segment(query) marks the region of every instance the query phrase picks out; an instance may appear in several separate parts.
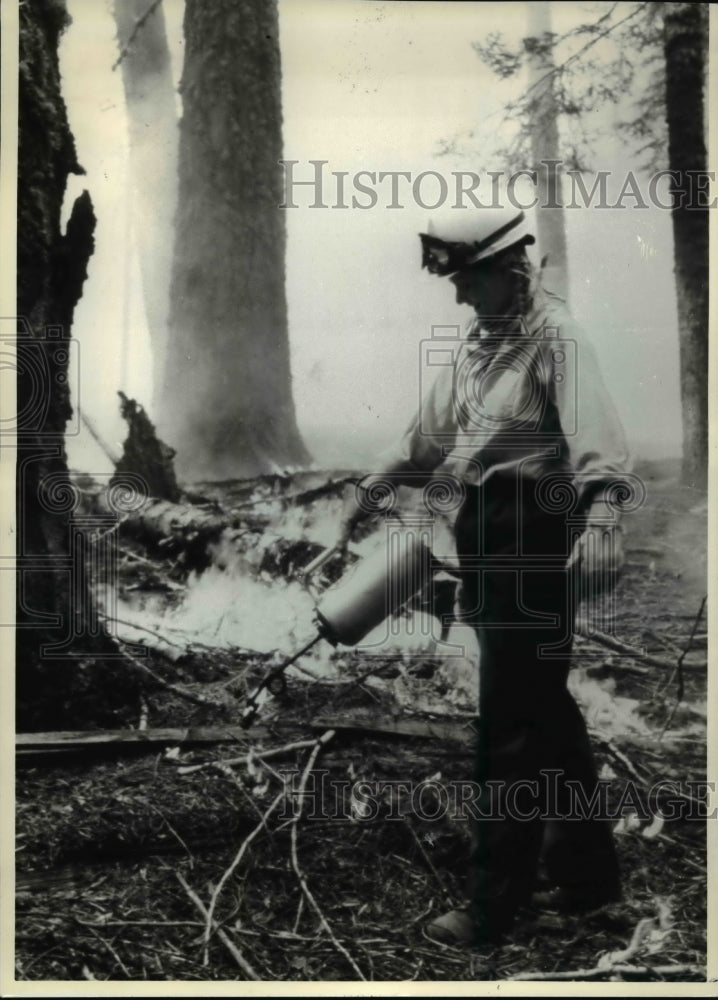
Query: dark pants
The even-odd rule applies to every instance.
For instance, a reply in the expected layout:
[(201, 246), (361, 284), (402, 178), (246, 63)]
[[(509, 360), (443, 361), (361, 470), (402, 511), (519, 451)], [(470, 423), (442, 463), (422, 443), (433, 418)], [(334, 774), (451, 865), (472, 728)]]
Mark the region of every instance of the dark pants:
[(461, 562), (464, 616), (476, 627), (480, 652), (479, 732), (475, 775), (481, 790), (481, 818), (477, 822), (472, 892), (478, 921), (499, 934), (509, 927), (517, 908), (532, 894), (541, 850), (552, 882), (580, 895), (618, 891), (619, 874), (610, 828), (606, 820), (576, 816), (557, 820), (583, 799), (588, 804), (596, 787), (597, 776), (584, 720), (567, 688), (574, 609), (565, 564), (578, 523), (568, 524), (565, 514), (547, 512), (537, 503), (531, 486), (516, 480), (496, 478), (480, 489), (471, 489), (456, 521), (456, 543)]

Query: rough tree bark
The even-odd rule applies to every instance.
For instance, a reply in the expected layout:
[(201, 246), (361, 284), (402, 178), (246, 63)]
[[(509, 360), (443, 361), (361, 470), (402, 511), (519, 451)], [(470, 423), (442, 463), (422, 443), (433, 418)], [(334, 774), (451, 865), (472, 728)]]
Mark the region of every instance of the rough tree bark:
[[(95, 217), (88, 192), (76, 199), (64, 235), (59, 224), (68, 174), (81, 174), (61, 92), (57, 49), (59, 37), (69, 22), (63, 0), (47, 0), (20, 5), (17, 294), (18, 316), (17, 365), (17, 589), (16, 682), (19, 725), (24, 728), (47, 724), (48, 717), (64, 721), (63, 711), (82, 686), (89, 684), (88, 673), (77, 669), (80, 654), (100, 656), (111, 648), (105, 635), (82, 636), (82, 620), (91, 604), (82, 572), (72, 573), (71, 520), (76, 498), (68, 477), (64, 440), (67, 421), (72, 417), (68, 371), (72, 349), (71, 324), (94, 246)], [(46, 648), (66, 645), (67, 638), (76, 639), (66, 658), (58, 659)]]
[(129, 145), (132, 194), (131, 204), (125, 208), (130, 213), (136, 237), (146, 314), (153, 352), (153, 404), (156, 404), (165, 365), (172, 253), (177, 193), (178, 116), (162, 4), (156, 0), (115, 0), (114, 8), (129, 126)]
[(708, 28), (708, 5), (701, 3), (665, 3), (664, 48), (666, 64), (666, 113), (669, 136), (669, 165), (676, 172), (672, 190), (673, 202), (672, 215), (680, 349), (680, 376), (683, 424), (683, 479), (688, 484), (705, 490), (707, 478), (708, 428), (708, 253), (709, 221), (707, 208), (698, 208), (695, 187), (691, 185), (687, 171), (705, 171), (707, 159), (704, 135), (704, 76)]
[(198, 0), (187, 0), (185, 10), (185, 62), (182, 82), (183, 116), (180, 124), (179, 187), (166, 374), (157, 421), (160, 436), (177, 450), (176, 468), (180, 479), (247, 477), (306, 462), (309, 457), (298, 432), (292, 398), (284, 264), (286, 230), (284, 213), (278, 208), (282, 200), (281, 73), (276, 2), (272, 0), (219, 0), (211, 5)]

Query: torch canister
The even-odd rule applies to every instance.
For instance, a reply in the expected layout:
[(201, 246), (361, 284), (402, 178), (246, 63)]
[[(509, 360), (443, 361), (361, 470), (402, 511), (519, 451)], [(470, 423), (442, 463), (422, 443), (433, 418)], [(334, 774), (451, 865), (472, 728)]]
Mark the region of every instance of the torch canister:
[(412, 532), (396, 533), (390, 535), (386, 548), (363, 560), (356, 568), (349, 578), (325, 593), (315, 610), (318, 628), (322, 636), (334, 645), (338, 644), (355, 646), (378, 625), (413, 597), (432, 576), (432, 553), (425, 541)]

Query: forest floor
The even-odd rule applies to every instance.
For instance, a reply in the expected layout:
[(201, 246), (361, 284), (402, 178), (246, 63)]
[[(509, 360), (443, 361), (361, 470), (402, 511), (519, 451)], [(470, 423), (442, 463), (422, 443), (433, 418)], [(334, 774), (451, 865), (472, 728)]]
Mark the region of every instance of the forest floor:
[[(16, 795), (16, 979), (21, 980), (343, 981), (574, 980), (706, 981), (706, 825), (702, 782), (706, 781), (707, 641), (705, 615), (699, 616), (706, 585), (706, 511), (704, 499), (679, 486), (674, 465), (654, 463), (640, 470), (649, 493), (643, 507), (626, 519), (627, 564), (614, 595), (615, 637), (658, 659), (663, 666), (611, 652), (587, 638), (577, 639), (571, 685), (587, 719), (611, 808), (624, 882), (624, 900), (582, 917), (526, 908), (508, 939), (491, 950), (459, 949), (431, 942), (422, 933), (427, 920), (461, 903), (470, 845), (467, 818), (443, 804), (441, 788), (471, 778), (476, 673), (469, 654), (447, 659), (424, 628), (417, 608), (372, 656), (322, 643), (287, 672), (287, 694), (263, 699), (250, 729), (239, 727), (247, 696), (267, 669), (310, 638), (313, 601), (297, 574), (335, 536), (341, 505), (341, 481), (314, 490), (319, 477), (197, 487), (212, 509), (232, 516), (233, 528), (193, 567), (180, 552), (120, 532), (118, 586), (102, 600), (119, 642), (135, 656), (112, 669), (137, 671), (137, 697), (113, 697), (105, 679), (92, 708), (92, 664), (83, 665), (83, 696), (73, 717), (72, 691), (67, 692), (60, 726), (54, 726), (51, 706), (33, 729), (79, 730), (76, 741), (59, 748), (60, 738), (18, 748)], [(81, 735), (122, 732), (88, 748)], [(327, 570), (328, 586), (345, 567)]]

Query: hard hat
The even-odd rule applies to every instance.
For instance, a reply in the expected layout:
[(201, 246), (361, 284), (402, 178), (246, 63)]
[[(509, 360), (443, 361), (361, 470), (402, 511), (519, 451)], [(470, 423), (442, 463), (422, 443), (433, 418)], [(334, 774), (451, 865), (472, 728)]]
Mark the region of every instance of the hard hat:
[(441, 215), (431, 216), (426, 232), (419, 234), (422, 241), (422, 267), (426, 267), (433, 273), (445, 276), (481, 261), (490, 258), (512, 246), (533, 244), (535, 239), (524, 211), (514, 207), (501, 208), (451, 209)]

